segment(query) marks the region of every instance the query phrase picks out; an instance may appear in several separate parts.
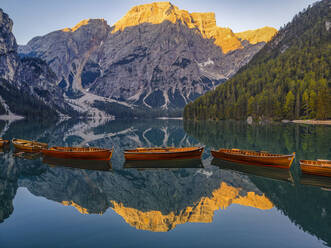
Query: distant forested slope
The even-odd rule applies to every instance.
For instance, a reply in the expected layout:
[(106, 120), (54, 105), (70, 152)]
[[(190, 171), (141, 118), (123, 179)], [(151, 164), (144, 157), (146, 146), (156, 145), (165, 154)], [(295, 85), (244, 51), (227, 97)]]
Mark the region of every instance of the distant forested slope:
[(323, 119), (331, 119), (331, 113), (331, 1), (325, 0), (316, 3), (294, 17), (292, 21), (282, 28), (272, 40), (256, 55), (248, 65), (243, 68), (231, 79), (186, 106), (184, 112), (184, 118), (201, 120), (212, 119), (243, 119), (249, 116), (269, 118), (276, 120), (285, 119), (306, 119), (310, 118)]

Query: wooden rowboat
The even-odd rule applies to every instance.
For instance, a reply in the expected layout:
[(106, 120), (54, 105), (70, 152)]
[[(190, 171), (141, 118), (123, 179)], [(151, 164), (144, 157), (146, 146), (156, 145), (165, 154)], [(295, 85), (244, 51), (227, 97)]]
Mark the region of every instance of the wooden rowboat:
[(224, 160), (240, 163), (249, 164), (253, 163), (256, 165), (264, 166), (268, 166), (280, 168), (285, 168), (289, 169), (295, 157), (295, 153), (289, 155), (273, 154), (266, 152), (260, 152), (247, 150), (233, 149), (224, 149), (222, 148), (217, 151), (211, 151), (213, 157)]
[(50, 147), (52, 148), (42, 150), (43, 155), (48, 156), (59, 158), (73, 159), (92, 160), (110, 160), (110, 159), (112, 155), (113, 149), (107, 149), (88, 147)]
[(126, 150), (124, 151), (124, 155), (126, 160), (163, 160), (184, 159), (200, 159), (202, 155), (204, 148), (205, 147), (191, 147), (179, 148), (167, 147), (165, 148), (139, 148), (131, 150)]
[(48, 144), (40, 142), (34, 141), (25, 140), (21, 139), (12, 139), (12, 142), (15, 148), (20, 150), (34, 152), (39, 152), (43, 149), (47, 148), (48, 146)]
[(2, 147), (9, 144), (11, 142), (8, 140), (0, 139), (0, 147)]
[(316, 161), (314, 160), (300, 160), (300, 166), (303, 173), (317, 175), (323, 176), (327, 176), (331, 177), (331, 160), (321, 160), (321, 159)]

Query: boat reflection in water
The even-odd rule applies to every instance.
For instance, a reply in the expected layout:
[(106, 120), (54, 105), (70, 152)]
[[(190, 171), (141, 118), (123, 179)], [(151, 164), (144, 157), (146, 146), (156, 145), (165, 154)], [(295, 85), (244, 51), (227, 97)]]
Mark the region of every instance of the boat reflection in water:
[(160, 160), (156, 161), (151, 160), (141, 161), (126, 161), (124, 165), (124, 168), (149, 169), (155, 169), (166, 168), (170, 169), (181, 168), (204, 168), (200, 159), (183, 159), (181, 160)]
[(326, 188), (329, 190), (331, 190), (331, 178), (329, 177), (315, 175), (307, 174), (302, 173), (300, 179), (300, 183), (305, 185), (318, 186), (316, 187)]
[(4, 154), (4, 153), (9, 151), (11, 149), (7, 146), (3, 146), (5, 147), (0, 147), (0, 154)]
[(93, 170), (104, 171), (109, 171), (112, 169), (112, 165), (110, 161), (98, 160), (89, 160), (71, 159), (57, 158), (49, 156), (44, 156), (43, 159), (43, 163), (47, 164), (51, 166), (67, 167), (81, 169)]
[(13, 151), (13, 156), (24, 159), (33, 160), (39, 159), (41, 157), (41, 153), (39, 152), (24, 151), (15, 149), (14, 153)]
[(292, 182), (294, 181), (291, 173), (290, 170), (285, 170), (281, 168), (273, 167), (266, 167), (247, 162), (236, 163), (234, 162), (226, 161), (215, 158), (214, 158), (211, 163), (212, 165), (220, 167), (221, 169), (230, 170), (241, 172), (258, 176), (265, 177), (272, 179), (281, 180), (285, 181)]

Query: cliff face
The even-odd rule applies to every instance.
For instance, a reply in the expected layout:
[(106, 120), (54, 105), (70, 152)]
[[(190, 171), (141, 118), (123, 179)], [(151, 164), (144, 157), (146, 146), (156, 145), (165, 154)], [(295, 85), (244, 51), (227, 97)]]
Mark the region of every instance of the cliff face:
[(20, 47), (19, 52), (26, 57), (38, 57), (46, 61), (58, 77), (58, 86), (66, 90), (69, 96), (74, 92), (78, 92), (82, 89), (80, 76), (84, 65), (89, 57), (100, 45), (110, 31), (110, 28), (104, 20), (89, 19), (82, 21), (72, 28), (68, 28), (50, 33), (47, 35), (40, 37), (35, 37), (29, 42), (27, 46)]
[[(254, 54), (261, 49), (273, 33), (269, 28), (266, 35), (263, 30), (255, 31), (253, 35), (239, 37), (228, 28), (217, 27), (214, 13), (190, 13), (167, 2), (161, 2), (137, 6), (133, 8), (121, 19), (111, 27), (102, 19), (91, 19), (82, 21), (72, 28), (67, 28), (34, 38), (25, 46), (19, 46), (19, 52), (24, 56), (38, 56), (47, 62), (58, 77), (57, 85), (65, 90), (67, 97), (74, 99), (77, 105), (87, 104), (86, 108), (98, 108), (107, 113), (117, 116), (118, 112), (136, 114), (138, 109), (143, 112), (154, 112), (158, 115), (163, 115), (175, 110), (181, 111), (186, 104), (230, 77), (251, 59)], [(88, 100), (77, 101), (80, 97)]]
[(1, 78), (8, 80), (13, 80), (14, 78), (16, 68), (18, 64), (18, 60), (16, 52), (17, 48), (16, 40), (12, 33), (12, 29), (13, 23), (9, 16), (0, 9), (0, 65), (0, 74)]
[(271, 27), (267, 27), (255, 30), (251, 30), (246, 32), (234, 34), (230, 28), (222, 28), (217, 26), (216, 23), (215, 14), (211, 12), (207, 13), (197, 13), (199, 12), (190, 13), (186, 10), (182, 10), (168, 2), (154, 2), (154, 3), (136, 6), (131, 9), (122, 19), (115, 23), (112, 33), (119, 31), (123, 31), (128, 27), (140, 25), (144, 23), (156, 24), (160, 24), (166, 20), (172, 23), (180, 22), (188, 27), (188, 28), (197, 30), (205, 39), (214, 39), (214, 44), (222, 48), (223, 53), (227, 53), (234, 50), (244, 48), (240, 40), (240, 39), (249, 41), (252, 45), (261, 42), (268, 42), (275, 34), (277, 30)]
[(12, 33), (12, 29), (13, 23), (9, 16), (0, 9), (0, 90), (0, 115), (10, 116), (17, 114), (27, 117), (40, 117), (44, 115), (48, 115), (55, 118), (58, 114), (73, 114), (74, 112), (65, 102), (63, 98), (61, 89), (55, 86), (57, 78), (56, 76), (45, 62), (37, 58), (32, 58), (20, 59), (17, 53), (17, 46), (16, 41)]

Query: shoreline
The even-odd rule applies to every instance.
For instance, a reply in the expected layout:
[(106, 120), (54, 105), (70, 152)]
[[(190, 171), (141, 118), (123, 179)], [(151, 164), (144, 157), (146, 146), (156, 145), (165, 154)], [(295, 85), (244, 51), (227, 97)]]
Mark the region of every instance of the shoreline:
[(166, 120), (183, 120), (183, 117), (158, 117), (155, 119)]
[(300, 124), (304, 124), (317, 125), (331, 125), (331, 120), (293, 120), (289, 122)]

